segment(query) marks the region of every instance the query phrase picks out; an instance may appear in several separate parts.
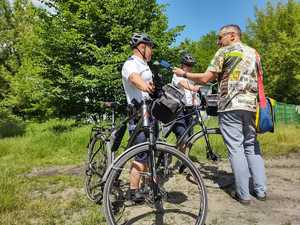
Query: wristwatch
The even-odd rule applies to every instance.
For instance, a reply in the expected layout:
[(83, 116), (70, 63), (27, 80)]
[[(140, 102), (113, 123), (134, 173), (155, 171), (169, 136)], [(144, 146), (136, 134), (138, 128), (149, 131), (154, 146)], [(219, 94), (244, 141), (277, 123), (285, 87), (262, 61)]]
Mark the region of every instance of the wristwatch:
[(183, 72), (185, 73), (182, 75), (182, 77), (187, 78), (187, 72)]

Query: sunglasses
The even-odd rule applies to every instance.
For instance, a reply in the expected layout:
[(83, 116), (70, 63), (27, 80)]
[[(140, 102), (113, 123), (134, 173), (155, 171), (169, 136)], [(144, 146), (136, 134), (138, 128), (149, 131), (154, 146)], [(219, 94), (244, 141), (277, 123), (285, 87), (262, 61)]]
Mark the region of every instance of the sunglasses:
[(225, 33), (221, 34), (223, 35), (218, 35), (218, 39), (219, 41), (223, 39), (226, 35), (233, 33), (235, 32), (227, 32)]

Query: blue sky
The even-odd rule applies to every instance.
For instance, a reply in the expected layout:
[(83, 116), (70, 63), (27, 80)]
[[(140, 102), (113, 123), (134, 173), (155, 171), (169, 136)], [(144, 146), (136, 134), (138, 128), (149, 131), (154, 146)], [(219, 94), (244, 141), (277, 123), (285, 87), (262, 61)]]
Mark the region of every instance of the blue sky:
[[(255, 19), (255, 12), (254, 7), (263, 8), (266, 6), (267, 0), (156, 0), (160, 4), (167, 4), (166, 13), (169, 19), (169, 27), (171, 28), (180, 25), (187, 25), (179, 37), (177, 37), (176, 44), (178, 44), (186, 38), (197, 40), (202, 36), (213, 30), (217, 30), (224, 25), (229, 24), (238, 24), (244, 32), (248, 19)], [(279, 2), (287, 2), (287, 0), (271, 0), (272, 4), (275, 4)]]

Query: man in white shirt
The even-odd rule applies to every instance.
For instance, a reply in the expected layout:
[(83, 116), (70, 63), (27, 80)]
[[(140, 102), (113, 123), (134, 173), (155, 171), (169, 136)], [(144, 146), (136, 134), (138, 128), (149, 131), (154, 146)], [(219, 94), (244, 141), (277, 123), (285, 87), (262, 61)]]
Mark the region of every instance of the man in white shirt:
[[(134, 105), (134, 102), (141, 103), (142, 101), (150, 98), (149, 94), (153, 93), (155, 88), (152, 79), (153, 75), (147, 63), (151, 60), (152, 54), (153, 42), (147, 34), (141, 33), (134, 33), (131, 39), (131, 46), (133, 50), (133, 55), (129, 57), (123, 66), (122, 71), (122, 81), (126, 96), (128, 105)], [(135, 159), (132, 164), (132, 168), (130, 174), (130, 199), (137, 203), (144, 201), (144, 196), (139, 192), (140, 180), (140, 173), (147, 170), (147, 154), (141, 152)], [(143, 131), (135, 138), (134, 144), (142, 143), (146, 141), (146, 137)], [(129, 132), (132, 133), (136, 125), (137, 121), (130, 121)]]

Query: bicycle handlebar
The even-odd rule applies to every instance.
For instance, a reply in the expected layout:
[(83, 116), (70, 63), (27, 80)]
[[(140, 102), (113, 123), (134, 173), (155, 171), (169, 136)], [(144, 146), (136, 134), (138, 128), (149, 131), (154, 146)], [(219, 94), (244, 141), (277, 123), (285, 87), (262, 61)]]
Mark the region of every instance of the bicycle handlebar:
[(108, 107), (106, 108), (111, 108), (115, 109), (120, 106), (122, 105), (118, 102), (101, 102), (103, 106)]

